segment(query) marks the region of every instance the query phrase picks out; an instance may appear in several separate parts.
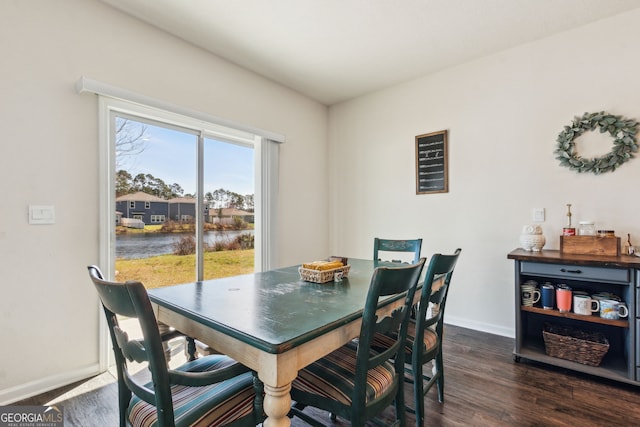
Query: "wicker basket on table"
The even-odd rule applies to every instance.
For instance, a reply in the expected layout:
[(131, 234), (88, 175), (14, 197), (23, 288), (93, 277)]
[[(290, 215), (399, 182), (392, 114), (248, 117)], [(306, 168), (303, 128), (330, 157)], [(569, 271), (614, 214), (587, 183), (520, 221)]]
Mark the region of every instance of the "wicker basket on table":
[(343, 272), (343, 277), (347, 277), (350, 268), (349, 264), (335, 269), (325, 270), (320, 270), (308, 269), (303, 267), (299, 267), (298, 272), (299, 270), (300, 278), (304, 281), (318, 283), (324, 283), (328, 282), (333, 281), (336, 272)]

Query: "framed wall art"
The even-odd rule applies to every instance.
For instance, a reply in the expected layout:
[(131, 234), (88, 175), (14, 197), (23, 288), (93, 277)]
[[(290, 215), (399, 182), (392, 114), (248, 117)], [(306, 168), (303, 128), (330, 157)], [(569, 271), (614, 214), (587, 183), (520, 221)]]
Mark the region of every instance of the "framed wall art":
[(448, 130), (441, 131), (415, 136), (416, 158), (416, 194), (421, 194), (444, 193), (448, 192), (448, 155), (447, 148)]

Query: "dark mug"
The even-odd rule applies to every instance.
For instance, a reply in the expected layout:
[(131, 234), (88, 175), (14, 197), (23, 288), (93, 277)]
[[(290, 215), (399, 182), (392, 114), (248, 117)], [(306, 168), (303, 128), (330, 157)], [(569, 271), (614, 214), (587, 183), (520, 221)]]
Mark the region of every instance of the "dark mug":
[(555, 296), (556, 290), (554, 286), (550, 283), (545, 283), (541, 288), (541, 300), (543, 309), (547, 309), (549, 310), (554, 309), (555, 305)]

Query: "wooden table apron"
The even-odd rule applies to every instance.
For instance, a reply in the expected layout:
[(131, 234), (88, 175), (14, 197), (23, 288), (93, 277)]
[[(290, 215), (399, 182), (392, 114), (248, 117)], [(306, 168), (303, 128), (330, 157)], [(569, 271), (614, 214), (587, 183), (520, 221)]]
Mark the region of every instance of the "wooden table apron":
[[(269, 418), (263, 424), (267, 427), (290, 426), (288, 415), (291, 402), (290, 387), (299, 370), (357, 337), (360, 331), (361, 318), (375, 262), (368, 260), (351, 259), (349, 277), (340, 282), (318, 284), (301, 281), (296, 266), (259, 273), (153, 289), (148, 291), (157, 319), (233, 358), (257, 372), (265, 387), (264, 409)], [(388, 312), (402, 304), (401, 300), (388, 300), (381, 303), (380, 313)]]

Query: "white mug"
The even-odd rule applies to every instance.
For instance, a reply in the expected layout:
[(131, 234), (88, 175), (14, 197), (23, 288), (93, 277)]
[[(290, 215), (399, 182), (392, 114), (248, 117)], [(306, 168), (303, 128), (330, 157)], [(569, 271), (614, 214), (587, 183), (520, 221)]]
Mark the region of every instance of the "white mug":
[(591, 299), (588, 295), (574, 294), (573, 299), (573, 309), (574, 313), (582, 315), (590, 315), (594, 312), (598, 312), (600, 307), (599, 301), (595, 299)]

